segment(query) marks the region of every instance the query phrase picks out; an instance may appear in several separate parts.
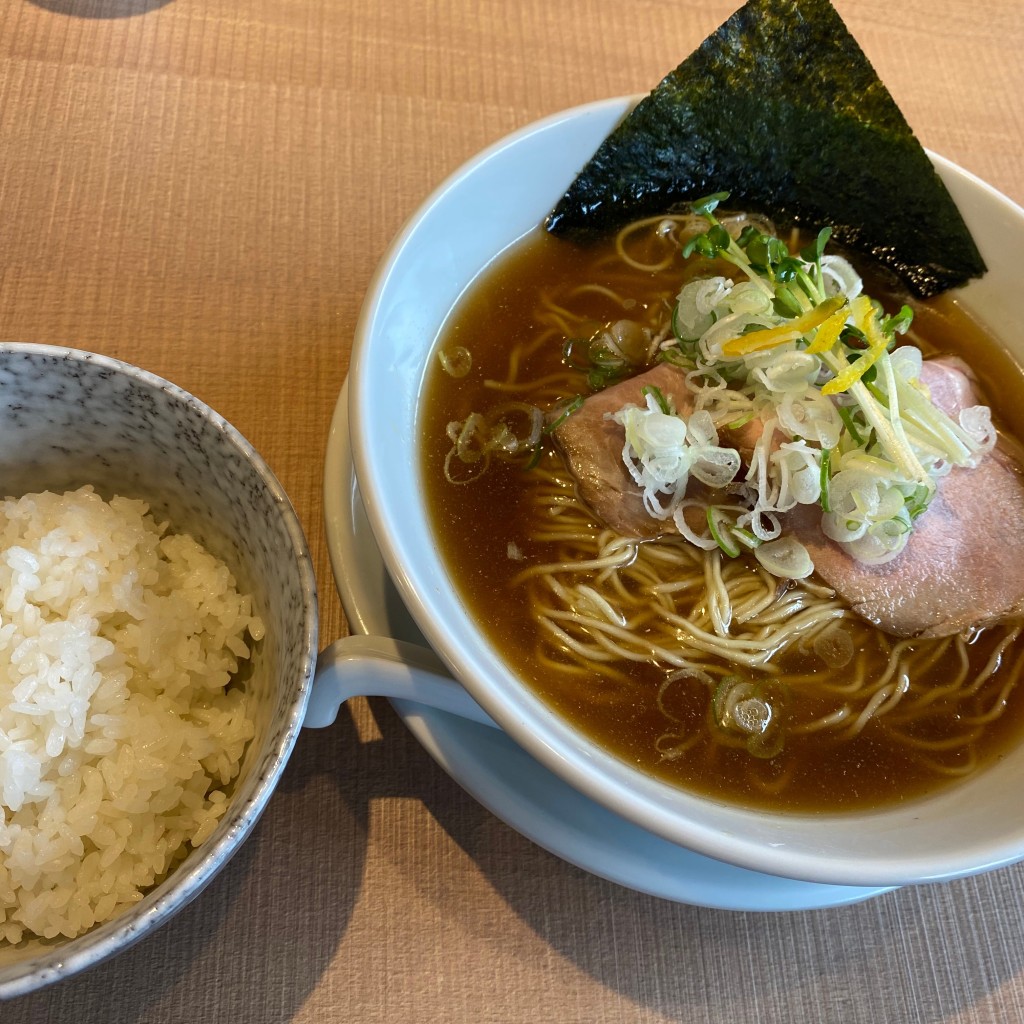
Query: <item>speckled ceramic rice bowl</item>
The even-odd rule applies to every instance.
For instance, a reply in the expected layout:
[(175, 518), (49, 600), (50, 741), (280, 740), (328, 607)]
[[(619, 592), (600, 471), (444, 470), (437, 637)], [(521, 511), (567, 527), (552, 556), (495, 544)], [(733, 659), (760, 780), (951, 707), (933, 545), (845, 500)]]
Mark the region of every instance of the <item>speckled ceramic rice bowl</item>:
[[(280, 777), (302, 723), (316, 656), (317, 610), (314, 578), (301, 526), (279, 482), (249, 443), (224, 419), (178, 386), (115, 359), (69, 349), (25, 344), (0, 344), (0, 478), (4, 497), (49, 490), (63, 492), (90, 484), (106, 500), (116, 495), (145, 501), (156, 519), (169, 519), (174, 533), (187, 533), (228, 566), (240, 593), (251, 596), (252, 613), (262, 626), (248, 661), (242, 663), (229, 687), (242, 688), (253, 737), (239, 747), (238, 775), (223, 787), (226, 810), (208, 830), (210, 835), (133, 907), (75, 937), (0, 939), (0, 997), (16, 996), (89, 967), (139, 940), (199, 894), (251, 831)], [(0, 754), (17, 741), (17, 729), (0, 735)], [(15, 855), (0, 847), (0, 859)]]

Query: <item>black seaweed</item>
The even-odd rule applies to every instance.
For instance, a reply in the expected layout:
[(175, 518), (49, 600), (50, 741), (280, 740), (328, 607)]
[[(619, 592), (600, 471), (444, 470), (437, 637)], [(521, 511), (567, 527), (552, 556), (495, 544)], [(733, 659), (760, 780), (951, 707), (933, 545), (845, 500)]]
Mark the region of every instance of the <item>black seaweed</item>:
[(897, 273), (916, 294), (927, 298), (985, 272), (984, 262), (956, 206), (887, 89), (828, 0), (749, 0), (622, 121), (591, 159), (550, 214), (545, 225), (551, 233), (581, 239), (607, 233), (638, 217), (669, 212), (711, 192), (730, 191), (729, 206), (762, 212), (779, 222), (815, 229), (831, 224), (836, 241), (874, 257)]

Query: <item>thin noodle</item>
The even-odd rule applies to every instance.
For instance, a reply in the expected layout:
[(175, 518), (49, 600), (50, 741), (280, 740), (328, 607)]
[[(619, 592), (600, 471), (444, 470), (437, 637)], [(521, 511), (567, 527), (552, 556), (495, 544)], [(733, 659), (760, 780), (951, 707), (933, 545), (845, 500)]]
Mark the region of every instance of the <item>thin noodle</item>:
[[(527, 476), (528, 541), (544, 561), (520, 568), (509, 585), (522, 595), (539, 630), (534, 639), (533, 668), (558, 680), (568, 702), (621, 706), (651, 702), (651, 690), (667, 727), (651, 741), (661, 760), (701, 759), (711, 765), (722, 749), (743, 749), (749, 737), (716, 726), (712, 709), (714, 690), (736, 676), (746, 683), (783, 684), (787, 736), (837, 744), (874, 730), (938, 776), (955, 777), (975, 770), (983, 728), (999, 720), (1024, 672), (1024, 651), (1016, 655), (1024, 625), (1019, 622), (984, 629), (980, 644), (967, 635), (930, 640), (892, 638), (866, 624), (826, 586), (814, 580), (779, 581), (748, 556), (727, 559), (719, 549), (706, 553), (675, 535), (644, 542), (621, 537), (596, 523), (592, 512), (578, 499), (574, 480), (559, 458), (547, 451)], [(586, 371), (558, 363), (565, 340), (599, 338), (614, 357), (630, 362), (597, 309), (619, 308), (648, 333), (652, 354), (671, 335), (670, 317), (681, 280), (678, 249), (705, 224), (690, 216), (650, 217), (620, 230), (612, 253), (595, 264), (594, 281), (545, 292), (534, 315), (535, 333), (509, 346), (504, 377), (483, 382), (489, 392), (520, 394), (552, 419), (566, 401), (591, 393)], [(686, 691), (686, 702), (707, 708), (703, 720), (683, 725), (661, 700), (680, 683), (675, 671), (704, 672), (702, 689)], [(785, 754), (783, 768), (751, 757), (748, 773), (750, 785), (765, 794), (781, 792), (790, 783), (796, 758)], [(642, 303), (633, 299), (636, 271), (652, 276), (673, 267), (671, 286), (654, 283)], [(709, 408), (726, 414), (737, 397), (724, 389)], [(839, 628), (842, 643), (816, 647), (814, 641)], [(503, 458), (488, 452), (469, 473)], [(738, 231), (749, 218), (732, 218), (729, 230)], [(543, 358), (546, 372), (536, 370), (532, 357)], [(629, 669), (637, 664), (646, 667), (639, 676)]]

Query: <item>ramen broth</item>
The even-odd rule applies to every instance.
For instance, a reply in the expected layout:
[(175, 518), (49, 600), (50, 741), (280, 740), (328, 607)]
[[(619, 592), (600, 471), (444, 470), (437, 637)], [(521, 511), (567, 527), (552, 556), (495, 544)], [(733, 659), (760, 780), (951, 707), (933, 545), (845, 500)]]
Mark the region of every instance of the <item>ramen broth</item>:
[[(583, 334), (624, 318), (664, 321), (685, 278), (723, 272), (720, 266), (675, 256), (657, 273), (625, 267), (613, 241), (583, 248), (537, 231), (489, 267), (461, 300), (443, 330), (438, 350), (452, 354), (461, 346), (471, 352), (472, 368), (456, 378), (432, 363), (421, 412), (422, 468), (433, 525), (450, 575), (481, 628), (529, 688), (588, 737), (638, 769), (693, 791), (740, 804), (803, 811), (827, 811), (870, 807), (920, 796), (989, 764), (1021, 736), (1024, 695), (1014, 681), (1024, 670), (1024, 644), (1009, 625), (982, 630), (963, 641), (951, 638), (898, 641), (848, 613), (763, 667), (707, 664), (707, 674), (679, 675), (672, 664), (612, 654), (598, 644), (602, 660), (590, 660), (538, 620), (536, 579), (523, 578), (530, 566), (564, 560), (565, 545), (548, 527), (566, 517), (588, 524), (595, 537), (602, 531), (576, 497), (558, 453), (546, 442), (540, 461), (492, 459), (477, 479), (456, 485), (446, 480), (447, 425), (506, 401), (521, 401), (549, 408), (559, 399), (589, 393), (585, 372), (568, 368), (562, 352), (566, 333)], [(915, 303), (865, 274), (866, 290), (896, 308), (905, 301), (916, 307), (912, 338), (926, 354), (956, 353), (969, 361), (1002, 429), (1024, 438), (1024, 403), (998, 403), (1008, 381), (1021, 381), (1021, 371), (949, 297)], [(710, 708), (717, 685), (735, 677), (755, 683), (768, 679), (784, 693), (785, 743), (773, 756), (753, 756), (742, 743), (719, 736)], [(706, 558), (679, 538), (639, 544), (634, 577), (620, 579), (615, 596), (627, 631), (663, 631), (645, 611), (654, 603), (674, 602), (669, 613), (703, 619), (701, 587), (653, 596), (641, 570), (661, 557)], [(897, 646), (911, 676), (903, 694), (864, 690), (892, 670)], [(757, 566), (719, 558), (720, 571), (755, 574)], [(837, 628), (843, 632), (840, 656), (828, 652)], [(572, 607), (556, 627), (572, 634)], [(780, 586), (776, 604), (795, 593), (789, 583)], [(629, 241), (650, 262), (642, 236)]]

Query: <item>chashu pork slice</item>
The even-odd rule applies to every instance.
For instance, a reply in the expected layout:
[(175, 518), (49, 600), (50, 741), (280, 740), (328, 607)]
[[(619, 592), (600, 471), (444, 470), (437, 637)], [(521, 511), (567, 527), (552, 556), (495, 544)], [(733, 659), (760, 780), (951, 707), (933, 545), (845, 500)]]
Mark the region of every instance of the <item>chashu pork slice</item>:
[(579, 497), (609, 527), (625, 537), (647, 539), (677, 532), (672, 519), (660, 521), (651, 517), (644, 506), (642, 490), (630, 475), (623, 460), (624, 428), (606, 415), (616, 413), (629, 404), (644, 407), (647, 403), (642, 389), (649, 386), (657, 387), (667, 399), (671, 398), (679, 415), (687, 418), (693, 409), (692, 394), (686, 386), (684, 373), (666, 362), (646, 372), (602, 390), (587, 398), (579, 409), (552, 431), (555, 442), (576, 480)]
[[(920, 517), (904, 551), (890, 562), (875, 567), (858, 562), (821, 532), (819, 506), (799, 506), (785, 516), (785, 527), (807, 546), (819, 578), (868, 621), (897, 636), (945, 636), (1024, 612), (1024, 466), (1003, 443), (974, 469), (957, 468), (940, 481), (939, 490), (927, 511)], [(654, 384), (674, 400), (677, 411), (685, 417), (692, 411), (692, 399), (682, 372), (666, 363), (596, 394), (554, 431), (555, 440), (576, 478), (579, 495), (605, 524), (624, 536), (647, 539), (677, 532), (671, 519), (660, 522), (647, 514), (640, 490), (623, 464), (624, 429), (606, 416), (629, 404), (644, 405), (643, 387)], [(952, 417), (978, 401), (968, 369), (959, 359), (944, 358), (925, 361), (920, 375), (936, 405)], [(737, 445), (746, 460), (757, 434), (723, 434), (723, 442)]]
[[(786, 516), (786, 528), (794, 531), (808, 549), (818, 576), (863, 617), (894, 635), (931, 637), (957, 634), (970, 626), (982, 626), (1024, 612), (1024, 467), (1002, 443), (974, 469), (954, 468), (939, 484), (939, 489), (926, 512), (919, 518), (904, 550), (892, 561), (876, 567), (858, 562), (820, 531), (820, 509), (802, 506)], [(978, 403), (966, 366), (958, 360), (942, 358), (924, 362), (920, 379), (929, 387), (933, 403), (955, 419), (962, 408)]]

